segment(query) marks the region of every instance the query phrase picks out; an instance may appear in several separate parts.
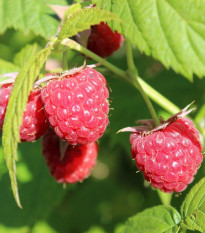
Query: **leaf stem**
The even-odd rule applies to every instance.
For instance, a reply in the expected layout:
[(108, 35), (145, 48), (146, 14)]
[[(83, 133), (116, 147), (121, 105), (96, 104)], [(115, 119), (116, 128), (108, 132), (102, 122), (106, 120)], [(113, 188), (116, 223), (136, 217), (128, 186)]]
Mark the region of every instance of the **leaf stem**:
[(128, 38), (126, 41), (126, 47), (127, 59), (128, 69), (128, 73), (131, 79), (134, 86), (138, 89), (144, 100), (154, 121), (156, 126), (158, 126), (160, 123), (159, 119), (153, 106), (149, 98), (141, 85), (139, 81), (138, 71), (134, 63), (133, 56), (132, 47), (130, 42)]

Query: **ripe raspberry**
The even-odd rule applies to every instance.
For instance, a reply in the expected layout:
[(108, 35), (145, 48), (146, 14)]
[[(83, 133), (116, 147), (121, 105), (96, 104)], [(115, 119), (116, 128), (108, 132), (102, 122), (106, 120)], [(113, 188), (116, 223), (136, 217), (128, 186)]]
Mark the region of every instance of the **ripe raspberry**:
[(61, 139), (66, 140), (72, 145), (89, 143), (90, 142), (97, 141), (103, 134), (107, 126), (108, 122), (109, 103), (107, 99), (109, 95), (108, 89), (106, 87), (106, 80), (101, 74), (93, 69), (87, 67), (80, 70), (74, 74), (65, 73), (64, 76), (54, 81), (50, 81), (46, 87), (42, 91), (42, 99), (45, 105), (45, 111), (52, 127), (54, 128), (55, 132)]
[[(49, 125), (49, 123), (44, 113), (44, 109), (41, 98), (41, 92), (39, 89), (31, 92), (26, 106), (26, 110), (24, 111), (23, 120), (22, 124), (20, 128), (20, 138), (22, 142), (25, 141), (32, 141), (36, 140), (44, 134), (47, 129)], [(7, 106), (8, 104), (10, 93), (12, 89), (12, 85), (10, 84), (4, 84), (0, 89), (0, 129), (2, 129)]]
[(114, 33), (107, 24), (103, 22), (102, 22), (98, 25), (96, 25), (92, 26), (90, 35), (88, 39), (88, 41), (87, 48), (98, 55), (104, 58), (110, 56), (110, 55), (121, 47), (124, 40), (123, 36), (116, 31)]
[(165, 127), (152, 133), (147, 135), (141, 132), (135, 132), (131, 134), (130, 140), (132, 147), (131, 151), (133, 158), (135, 158), (138, 169), (142, 171), (146, 180), (150, 182), (153, 187), (161, 189), (162, 191), (171, 193), (172, 191), (180, 192), (186, 189), (187, 185), (193, 181), (193, 178), (197, 171), (203, 159), (201, 152), (202, 148), (200, 141), (198, 132), (189, 118), (177, 118), (174, 122), (172, 117), (172, 122)]
[(62, 183), (73, 183), (84, 180), (86, 178), (90, 175), (92, 169), (95, 165), (98, 151), (98, 146), (96, 142), (73, 146), (66, 141), (63, 142), (54, 132), (50, 127), (43, 138), (43, 154), (48, 166), (50, 170), (51, 175), (55, 178), (57, 182)]

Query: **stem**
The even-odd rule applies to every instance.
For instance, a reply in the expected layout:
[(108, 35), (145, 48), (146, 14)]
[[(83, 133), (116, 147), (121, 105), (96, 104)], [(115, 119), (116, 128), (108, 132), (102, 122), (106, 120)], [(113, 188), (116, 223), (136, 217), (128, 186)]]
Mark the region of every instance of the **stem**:
[[(180, 109), (165, 97), (158, 92), (150, 86), (138, 76), (138, 73), (133, 60), (131, 44), (128, 44), (131, 42), (126, 43), (127, 57), (128, 67), (129, 71), (127, 72), (124, 71), (113, 65), (84, 47), (82, 46), (78, 43), (70, 39), (66, 38), (60, 43), (64, 46), (68, 46), (71, 49), (75, 50), (98, 62), (102, 62), (102, 65), (119, 77), (119, 78), (132, 84), (140, 91), (146, 101), (147, 106), (149, 106), (150, 112), (153, 117), (156, 121), (158, 125), (158, 118), (156, 114), (152, 109), (153, 108), (148, 96), (155, 102), (160, 106), (169, 112), (169, 113), (174, 114), (180, 111)], [(162, 203), (165, 205), (169, 205), (171, 201), (171, 195), (169, 194), (163, 193), (159, 190), (158, 189), (158, 193)], [(129, 72), (133, 70), (133, 74)], [(131, 75), (132, 79), (129, 79)]]
[(126, 77), (127, 77), (126, 72), (120, 69), (108, 62), (104, 60), (104, 59), (82, 46), (78, 43), (70, 39), (67, 39), (67, 38), (63, 40), (62, 43), (64, 46), (68, 46), (69, 48), (77, 51), (82, 53), (88, 57), (91, 58), (96, 61), (100, 63), (107, 68), (112, 72), (118, 76), (123, 80), (129, 81), (128, 80)]
[[(100, 62), (104, 62), (101, 64), (112, 72), (112, 73), (116, 75), (121, 79), (130, 83), (131, 83), (131, 81), (128, 76), (126, 72), (113, 65), (97, 55), (93, 53), (87, 49), (76, 42), (70, 39), (64, 39), (61, 44), (79, 52), (80, 52), (88, 57), (89, 57), (95, 61)], [(175, 114), (181, 110), (174, 104), (150, 86), (144, 81), (139, 77), (138, 76), (138, 80), (145, 92), (149, 97), (151, 99), (160, 106), (164, 109), (171, 114)], [(136, 85), (134, 86), (138, 88)]]
[(63, 53), (63, 70), (68, 70), (67, 56), (67, 50), (64, 50)]
[[(133, 85), (138, 89), (142, 96), (149, 110), (153, 120), (155, 121), (155, 125), (157, 126), (160, 125), (160, 122), (157, 115), (155, 110), (152, 104), (142, 86), (140, 83), (137, 69), (134, 63), (133, 56), (132, 48), (131, 44), (129, 40), (127, 40), (126, 43), (127, 60), (128, 66), (128, 72), (130, 76), (133, 81)], [(171, 202), (172, 194), (164, 193), (158, 189), (157, 191), (163, 205), (168, 206), (169, 206)]]
[(160, 199), (163, 205), (168, 206), (170, 205), (172, 197), (172, 194), (170, 193), (165, 193), (158, 189), (157, 188), (157, 192)]
[(175, 114), (180, 111), (180, 108), (178, 107), (173, 103), (149, 85), (143, 80), (140, 78), (138, 78), (139, 81), (141, 85), (145, 91), (146, 93), (149, 97), (151, 99), (160, 106), (164, 109), (171, 114)]
[(150, 100), (140, 83), (138, 78), (138, 72), (136, 68), (134, 63), (132, 49), (130, 41), (127, 38), (126, 45), (127, 58), (128, 68), (128, 72), (130, 76), (134, 86), (136, 86), (141, 94), (148, 108), (153, 120), (155, 121), (155, 125), (157, 126), (160, 125), (160, 122), (157, 115), (155, 110)]

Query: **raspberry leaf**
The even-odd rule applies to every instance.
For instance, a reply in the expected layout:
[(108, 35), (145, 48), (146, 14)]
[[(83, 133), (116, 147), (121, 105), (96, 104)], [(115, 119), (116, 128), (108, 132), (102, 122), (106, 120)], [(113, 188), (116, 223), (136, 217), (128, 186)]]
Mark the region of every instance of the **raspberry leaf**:
[(29, 59), (30, 57), (34, 56), (37, 52), (39, 48), (38, 49), (38, 44), (34, 43), (35, 44), (29, 44), (27, 45), (16, 54), (14, 58), (14, 63), (20, 67), (20, 68), (24, 66)]
[(10, 62), (6, 61), (2, 59), (0, 59), (0, 75), (8, 72), (15, 72), (19, 71), (19, 70), (18, 66), (17, 66)]
[(17, 77), (10, 96), (5, 117), (3, 128), (3, 137), (2, 135), (3, 150), (6, 162), (8, 168), (11, 181), (12, 190), (16, 201), (19, 207), (21, 207), (18, 191), (16, 176), (16, 170), (17, 150), (17, 144), (20, 140), (19, 135), (19, 129), (22, 122), (23, 114), (27, 101), (29, 94), (33, 87), (33, 84), (39, 74), (42, 67), (51, 51), (53, 47), (51, 43), (48, 47), (42, 50), (34, 56), (33, 56), (19, 73)]
[(8, 28), (12, 27), (16, 29), (22, 30), (23, 32), (27, 33), (32, 30), (36, 35), (39, 35), (45, 37), (54, 35), (56, 33), (59, 21), (52, 16), (53, 11), (48, 7), (47, 3), (54, 4), (66, 4), (66, 1), (54, 0), (56, 1), (36, 0), (17, 0), (19, 1), (13, 0), (0, 0), (0, 32), (2, 33)]
[(155, 206), (157, 207), (150, 208), (132, 217), (125, 223), (125, 227), (123, 233), (133, 233), (137, 232), (139, 233), (143, 232), (156, 233), (162, 233), (166, 232), (169, 233), (174, 232), (178, 229), (178, 225), (176, 224), (179, 224), (181, 220), (181, 217), (177, 210), (171, 207), (159, 206)]
[(111, 25), (113, 29), (117, 30), (126, 37), (129, 37), (132, 43), (138, 46), (140, 51), (152, 56), (163, 63), (166, 68), (173, 68), (176, 72), (181, 74), (190, 80), (193, 80), (193, 73), (202, 78), (205, 74), (205, 59), (204, 55), (205, 51), (205, 35), (204, 30), (205, 24), (205, 20), (204, 16), (205, 12), (205, 1), (197, 1), (193, 0), (183, 1), (174, 0), (170, 1), (166, 0), (153, 0), (149, 1), (139, 0), (110, 0), (106, 1), (98, 0), (93, 0), (93, 4), (95, 4), (103, 9), (109, 10), (119, 16), (123, 22), (122, 24), (115, 22)]
[(204, 223), (205, 215), (205, 178), (203, 178), (195, 185), (187, 195), (181, 207), (181, 213), (183, 221), (182, 222), (182, 226), (183, 226), (191, 230), (197, 230), (201, 232), (205, 232), (205, 221)]
[(62, 25), (61, 29), (59, 33), (59, 40), (63, 40), (65, 38), (70, 37), (75, 35), (79, 32), (90, 28), (91, 25), (99, 24), (101, 21), (118, 20), (119, 20), (119, 17), (108, 11), (99, 9), (100, 8), (95, 7), (94, 8), (90, 8), (80, 9), (69, 15)]

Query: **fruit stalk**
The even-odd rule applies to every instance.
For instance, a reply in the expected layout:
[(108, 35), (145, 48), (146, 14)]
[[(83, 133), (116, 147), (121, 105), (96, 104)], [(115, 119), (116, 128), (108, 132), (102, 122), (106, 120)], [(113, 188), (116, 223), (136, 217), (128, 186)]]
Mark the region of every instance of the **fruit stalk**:
[(126, 48), (127, 58), (128, 70), (128, 74), (130, 77), (134, 86), (136, 86), (143, 98), (148, 108), (153, 120), (154, 120), (156, 126), (158, 126), (160, 123), (158, 117), (154, 108), (152, 104), (140, 83), (138, 79), (138, 72), (136, 67), (134, 63), (132, 49), (132, 47), (130, 42), (127, 38), (126, 43)]
[[(92, 52), (87, 49), (78, 43), (70, 39), (65, 38), (61, 43), (62, 45), (67, 46), (71, 49), (78, 51), (97, 62), (104, 62), (101, 64), (114, 74), (118, 76), (121, 79), (133, 85), (128, 77), (127, 72), (124, 71), (108, 62)], [(167, 111), (172, 114), (174, 114), (180, 111), (180, 109), (173, 103), (150, 86), (143, 80), (139, 77), (138, 76), (138, 80), (145, 92), (149, 97), (151, 99), (160, 106)], [(137, 88), (138, 88), (136, 84), (135, 86)]]
[(157, 192), (161, 201), (163, 205), (168, 206), (170, 205), (172, 197), (172, 194), (170, 193), (165, 193), (163, 192), (159, 189), (157, 189)]
[[(134, 86), (138, 89), (144, 100), (154, 121), (156, 126), (160, 126), (160, 122), (155, 110), (148, 96), (141, 85), (140, 85), (138, 73), (137, 69), (134, 63), (133, 56), (132, 47), (130, 42), (127, 38), (126, 43), (127, 62), (128, 66), (128, 73), (131, 79)], [(167, 206), (170, 205), (172, 194), (163, 193), (163, 192), (158, 189), (157, 190), (158, 194), (161, 201), (163, 205)]]

